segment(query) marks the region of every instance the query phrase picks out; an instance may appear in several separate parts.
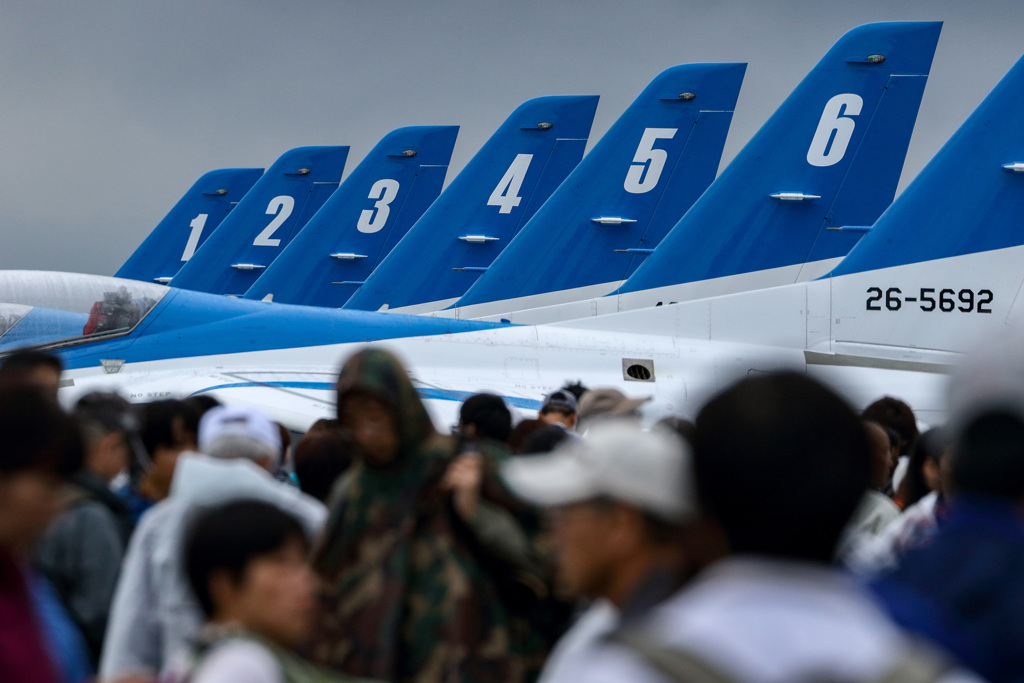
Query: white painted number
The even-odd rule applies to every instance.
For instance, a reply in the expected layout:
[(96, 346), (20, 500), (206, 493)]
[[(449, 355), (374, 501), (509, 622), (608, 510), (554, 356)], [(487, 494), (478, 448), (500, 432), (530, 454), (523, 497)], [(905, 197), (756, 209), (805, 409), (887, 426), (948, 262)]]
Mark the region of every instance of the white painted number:
[(519, 194), (524, 179), (532, 160), (533, 154), (518, 154), (489, 197), (487, 205), (500, 206), (499, 213), (508, 214), (522, 202)]
[(817, 167), (827, 167), (835, 164), (842, 160), (855, 129), (855, 121), (851, 117), (860, 115), (863, 104), (863, 100), (859, 95), (849, 93), (833, 96), (825, 106), (819, 123), (807, 153), (807, 163)]
[(278, 196), (271, 200), (266, 211), (267, 215), (275, 215), (275, 217), (259, 235), (254, 239), (253, 246), (270, 246), (275, 247), (280, 246), (281, 238), (271, 238), (274, 233), (290, 216), (294, 208), (294, 198), (287, 196)]
[(367, 198), (377, 200), (373, 209), (362, 210), (357, 225), (358, 231), (365, 233), (376, 233), (384, 227), (389, 215), (391, 202), (396, 198), (400, 185), (398, 181), (391, 179), (382, 179), (373, 184)]
[(197, 248), (200, 237), (209, 214), (199, 214), (189, 223), (191, 231), (181, 258), (182, 263), (188, 261), (194, 254)]
[(673, 139), (678, 129), (658, 128), (646, 128), (643, 134), (624, 182), (624, 188), (628, 193), (639, 194), (648, 192), (656, 187), (658, 183), (668, 156), (665, 150), (653, 148), (655, 143), (658, 139)]

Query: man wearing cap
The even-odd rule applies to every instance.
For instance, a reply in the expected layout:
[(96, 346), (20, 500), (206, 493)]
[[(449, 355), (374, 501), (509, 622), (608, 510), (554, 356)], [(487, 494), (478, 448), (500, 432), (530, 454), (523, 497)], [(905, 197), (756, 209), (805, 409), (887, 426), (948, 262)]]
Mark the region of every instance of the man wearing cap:
[(803, 375), (781, 373), (745, 379), (713, 398), (698, 414), (693, 450), (693, 471), (702, 511), (720, 527), (728, 543), (728, 554), (709, 565), (681, 590), (608, 638), (604, 646), (589, 658), (588, 669), (575, 680), (642, 683), (687, 680), (780, 683), (796, 681), (976, 681), (967, 672), (951, 671), (946, 659), (907, 637), (888, 617), (864, 587), (834, 565), (834, 552), (845, 527), (868, 487), (870, 464), (868, 437), (858, 417), (836, 394)]
[(566, 389), (559, 389), (546, 396), (539, 412), (539, 418), (548, 424), (559, 425), (571, 432), (576, 427), (578, 407), (576, 397)]
[(597, 421), (612, 418), (638, 421), (640, 416), (639, 410), (642, 405), (651, 400), (650, 396), (639, 398), (630, 398), (617, 389), (613, 388), (599, 388), (590, 390), (583, 394), (579, 401), (578, 421), (577, 430), (582, 433)]
[(102, 680), (114, 680), (130, 676), (155, 676), (187, 645), (203, 621), (201, 610), (190, 592), (181, 566), (182, 534), (189, 521), (202, 509), (245, 498), (269, 502), (296, 516), (312, 538), (324, 524), (327, 512), (319, 501), (273, 478), (281, 443), (278, 427), (258, 411), (239, 406), (221, 406), (208, 411), (200, 421), (198, 439), (201, 453), (183, 453), (175, 468), (169, 497), (145, 513), (130, 543), (112, 608), (100, 670)]
[(573, 597), (594, 599), (592, 605), (558, 644), (541, 677), (542, 682), (575, 681), (588, 667), (593, 650), (602, 647), (602, 638), (678, 588), (688, 571), (688, 525), (696, 516), (696, 501), (690, 485), (688, 449), (677, 436), (667, 431), (642, 431), (636, 425), (617, 421), (595, 425), (584, 438), (567, 442), (549, 455), (513, 460), (503, 466), (502, 475), (518, 496), (549, 509), (559, 586)]

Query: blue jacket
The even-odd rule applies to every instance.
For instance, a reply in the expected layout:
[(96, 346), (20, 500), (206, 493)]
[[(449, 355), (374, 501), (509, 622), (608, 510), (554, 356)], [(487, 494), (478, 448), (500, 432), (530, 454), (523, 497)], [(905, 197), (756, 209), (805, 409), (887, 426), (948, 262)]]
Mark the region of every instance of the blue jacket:
[(1024, 681), (1024, 509), (1013, 501), (962, 494), (954, 498), (931, 543), (907, 553), (897, 568), (877, 578), (872, 587), (885, 603), (895, 620), (906, 628), (936, 642), (989, 681)]

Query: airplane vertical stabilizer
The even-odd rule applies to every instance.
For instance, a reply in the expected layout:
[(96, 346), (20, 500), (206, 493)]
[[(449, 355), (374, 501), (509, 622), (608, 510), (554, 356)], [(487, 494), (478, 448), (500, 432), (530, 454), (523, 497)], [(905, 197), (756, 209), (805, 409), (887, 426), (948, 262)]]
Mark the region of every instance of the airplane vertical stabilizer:
[(560, 96), (531, 99), (516, 109), (346, 303), (344, 308), (367, 310), (400, 310), (408, 313), (438, 310), (452, 303), (461, 296), (569, 174), (583, 156), (598, 101), (597, 96)]
[(1020, 220), (1024, 213), (1024, 61), (1022, 57), (848, 256), (828, 276), (832, 291), (832, 337), (837, 351), (862, 353), (881, 346), (964, 351), (979, 337), (1009, 327), (1020, 327), (1024, 313), (1024, 226)]
[(715, 178), (745, 70), (746, 64), (689, 64), (666, 69), (651, 82), (474, 285), (456, 304), (463, 318), (504, 310), (546, 305), (607, 294), (630, 276)]
[(826, 273), (863, 233), (856, 228), (872, 224), (893, 199), (941, 26), (941, 22), (894, 22), (863, 25), (847, 33), (823, 58), (726, 169), (619, 291), (619, 308), (624, 309), (809, 280)]
[(458, 132), (458, 126), (420, 126), (400, 128), (385, 136), (349, 175), (331, 197), (249, 289), (244, 298), (261, 299), (271, 296), (274, 302), (340, 308), (440, 194)]
[(349, 149), (346, 145), (295, 148), (279, 158), (207, 240), (203, 247), (181, 269), (169, 284), (173, 287), (220, 294), (242, 296), (259, 275), (287, 245), (290, 240), (327, 200), (339, 184)]
[(134, 280), (167, 283), (189, 259), (263, 174), (263, 169), (240, 168), (211, 171), (201, 176), (118, 270), (114, 276)]

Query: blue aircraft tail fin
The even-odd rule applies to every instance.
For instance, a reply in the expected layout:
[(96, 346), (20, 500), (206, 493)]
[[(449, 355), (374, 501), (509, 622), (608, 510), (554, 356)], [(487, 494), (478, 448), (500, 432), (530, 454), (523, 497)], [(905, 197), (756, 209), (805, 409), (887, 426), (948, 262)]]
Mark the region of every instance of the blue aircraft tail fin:
[(202, 249), (193, 256), (170, 282), (173, 287), (220, 294), (243, 295), (259, 275), (274, 259), (303, 225), (314, 215), (338, 187), (349, 149), (346, 145), (294, 148), (279, 158), (207, 240)]
[(516, 109), (346, 303), (345, 308), (367, 310), (386, 308), (414, 311), (417, 306), (434, 311), (453, 302), (467, 290), (481, 269), (485, 269), (581, 160), (599, 99), (594, 96), (558, 96), (532, 99)]
[(660, 300), (684, 300), (811, 279), (828, 271), (853, 245), (862, 232), (834, 228), (870, 225), (891, 201), (895, 191), (942, 23), (938, 22), (893, 22), (864, 25), (848, 32), (831, 49), (672, 230), (659, 247), (620, 289), (620, 306), (628, 308), (656, 303)]
[[(843, 261), (830, 272), (832, 277), (1003, 249), (1024, 244), (1024, 232), (1019, 221), (1024, 214), (1024, 61), (1022, 57), (876, 223)], [(1024, 272), (1018, 264), (1013, 270)]]
[(240, 168), (211, 171), (200, 177), (114, 275), (121, 278), (164, 283), (169, 282), (263, 174), (263, 169)]
[(350, 174), (334, 194), (249, 289), (245, 298), (263, 299), (269, 296), (277, 302), (340, 308), (422, 214), (440, 194), (458, 132), (458, 126), (421, 126), (397, 129), (380, 141)]
[(600, 140), (579, 165), (459, 302), (457, 307), (518, 298), (518, 306), (555, 304), (559, 295), (574, 299), (607, 294), (626, 279), (715, 179), (746, 64), (693, 64), (669, 68), (656, 77)]

